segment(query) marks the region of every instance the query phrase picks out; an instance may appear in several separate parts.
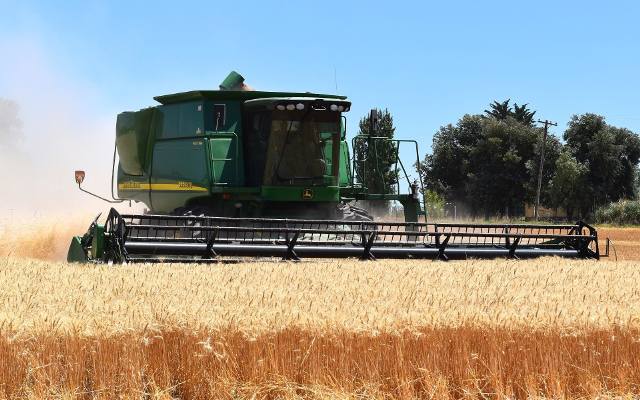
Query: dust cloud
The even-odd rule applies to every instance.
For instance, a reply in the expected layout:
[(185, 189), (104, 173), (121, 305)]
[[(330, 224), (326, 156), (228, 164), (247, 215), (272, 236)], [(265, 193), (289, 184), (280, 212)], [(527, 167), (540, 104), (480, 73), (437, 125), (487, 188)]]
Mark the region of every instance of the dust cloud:
[(88, 174), (83, 187), (107, 197), (110, 196), (110, 185), (114, 138), (116, 110), (106, 110), (98, 106), (101, 102), (100, 94), (90, 87), (75, 80), (72, 73), (64, 70), (37, 40), (13, 37), (0, 39), (0, 120), (0, 227), (42, 220), (54, 220), (62, 224), (70, 218), (92, 215), (109, 209), (110, 205), (79, 191), (74, 180), (74, 170), (83, 169)]

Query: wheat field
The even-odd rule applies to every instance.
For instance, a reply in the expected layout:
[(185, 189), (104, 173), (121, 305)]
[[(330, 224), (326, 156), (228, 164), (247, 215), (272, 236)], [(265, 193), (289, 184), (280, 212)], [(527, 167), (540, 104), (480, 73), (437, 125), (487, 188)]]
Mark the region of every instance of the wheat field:
[(640, 283), (638, 237), (636, 228), (607, 228), (618, 253), (618, 261), (570, 261), (554, 258), (527, 261), (495, 260), (456, 262), (408, 261), (363, 262), (348, 260), (283, 263), (270, 262), (218, 265), (70, 265), (59, 261), (74, 226), (53, 226), (0, 235), (0, 376), (0, 398), (15, 398), (248, 399), (531, 398), (638, 398), (640, 394)]

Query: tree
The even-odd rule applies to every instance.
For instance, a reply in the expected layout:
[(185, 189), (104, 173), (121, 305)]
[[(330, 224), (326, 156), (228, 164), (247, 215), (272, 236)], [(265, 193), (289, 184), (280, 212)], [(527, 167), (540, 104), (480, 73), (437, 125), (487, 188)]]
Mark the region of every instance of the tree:
[(526, 103), (520, 106), (515, 102), (512, 110), (510, 103), (510, 98), (502, 102), (495, 101), (490, 104), (490, 110), (485, 109), (484, 112), (487, 117), (499, 120), (505, 120), (510, 117), (525, 125), (532, 126), (534, 122), (533, 118), (534, 118), (536, 111), (532, 111), (528, 108), (528, 104)]
[(587, 182), (588, 168), (576, 160), (568, 150), (564, 150), (559, 156), (555, 165), (555, 172), (549, 184), (549, 204), (554, 207), (561, 207), (565, 208), (568, 217), (572, 218), (577, 212), (581, 214), (584, 209), (589, 207), (590, 188)]
[[(533, 202), (535, 198), (540, 157), (542, 130), (533, 126), (534, 111), (530, 111), (525, 104), (521, 106), (515, 104), (512, 110), (507, 99), (503, 102), (494, 101), (484, 115), (466, 115), (455, 125), (445, 125), (434, 136), (432, 154), (425, 157), (421, 166), (426, 188), (440, 194), (449, 202), (462, 203), (460, 208), (479, 216), (512, 215), (526, 202)], [(571, 217), (576, 214), (586, 218), (599, 206), (623, 199), (637, 197), (640, 190), (638, 164), (640, 157), (640, 137), (627, 129), (608, 125), (603, 117), (595, 114), (583, 114), (572, 117), (564, 134), (565, 146), (553, 135), (548, 136), (545, 148), (545, 163), (543, 167), (541, 198), (542, 204), (555, 207), (564, 207)]]
[[(491, 112), (485, 111), (492, 116), (466, 115), (460, 119), (456, 125), (443, 126), (434, 136), (431, 155), (426, 156), (421, 166), (426, 188), (444, 196), (447, 201), (460, 204), (459, 208), (469, 210), (471, 214), (479, 216), (512, 215), (520, 213), (525, 202), (531, 202), (535, 197), (541, 146), (542, 131), (528, 123), (528, 119), (533, 117), (533, 113), (527, 109), (526, 105), (518, 107), (519, 112), (526, 117), (523, 122), (511, 116), (495, 118)], [(560, 152), (561, 145), (557, 138), (550, 136), (546, 142), (543, 184), (547, 183), (551, 178), (555, 169), (555, 162)], [(502, 103), (494, 102), (491, 106), (499, 117), (510, 109), (508, 100)], [(548, 198), (548, 191), (543, 191), (543, 199)]]
[(586, 166), (587, 170), (587, 185), (592, 189), (586, 204), (581, 211), (583, 215), (594, 210), (599, 206), (626, 198), (633, 198), (636, 194), (636, 184), (637, 165), (640, 158), (640, 138), (628, 129), (611, 126), (607, 124), (604, 117), (594, 114), (588, 113), (581, 115), (574, 115), (569, 123), (564, 135), (567, 148), (578, 162)]
[(465, 185), (469, 168), (469, 159), (471, 151), (476, 145), (482, 134), (484, 122), (480, 115), (464, 115), (455, 126), (451, 124), (441, 127), (438, 132), (434, 135), (431, 155), (427, 155), (420, 166), (425, 186), (428, 190), (432, 190), (442, 195), (447, 199), (453, 201), (463, 201), (467, 196)]
[(19, 118), (19, 108), (18, 104), (11, 100), (0, 98), (0, 147), (11, 148), (15, 147), (22, 138), (22, 122)]
[(527, 108), (528, 104), (524, 103), (521, 107), (516, 103), (514, 103), (514, 109), (512, 114), (513, 118), (522, 123), (526, 125), (532, 126), (534, 122), (533, 118), (535, 117), (536, 111), (531, 111)]
[[(357, 139), (354, 146), (354, 156), (356, 160), (355, 172), (357, 180), (367, 188), (369, 193), (381, 194), (388, 193), (395, 193), (397, 175), (394, 168), (397, 158), (397, 151), (396, 144), (390, 141), (370, 139)], [(377, 122), (372, 132), (368, 114), (359, 121), (359, 130), (358, 135), (362, 136), (381, 137), (393, 139), (395, 131), (392, 114), (387, 110), (375, 109), (373, 111)], [(389, 206), (387, 202), (371, 202), (368, 207), (375, 213), (387, 213)]]
[(484, 121), (481, 135), (475, 147), (471, 150), (465, 185), (467, 193), (466, 202), (471, 210), (478, 210), (486, 217), (496, 215), (510, 216), (522, 209), (525, 201), (533, 199), (530, 183), (533, 179), (532, 171), (528, 166), (536, 157), (536, 145), (539, 135), (539, 129), (526, 126), (512, 119), (501, 121), (489, 119)]
[[(543, 168), (541, 192), (541, 204), (546, 205), (550, 205), (550, 193), (548, 184), (553, 177), (555, 170), (557, 160), (563, 150), (563, 146), (559, 139), (553, 135), (548, 135), (545, 147), (545, 156)], [(539, 171), (539, 164), (541, 156), (542, 142), (542, 128), (537, 131), (539, 136), (534, 149), (534, 155), (526, 164), (530, 178), (527, 184), (527, 200), (534, 203), (537, 190), (537, 183)]]
[(445, 199), (441, 195), (434, 191), (430, 190), (426, 190), (424, 195), (424, 199), (426, 204), (427, 217), (430, 219), (441, 218), (445, 216)]
[(490, 104), (490, 110), (485, 109), (484, 112), (488, 117), (492, 117), (499, 120), (504, 120), (508, 118), (508, 117), (512, 115), (512, 110), (510, 104), (509, 106), (510, 98), (502, 102), (495, 101)]

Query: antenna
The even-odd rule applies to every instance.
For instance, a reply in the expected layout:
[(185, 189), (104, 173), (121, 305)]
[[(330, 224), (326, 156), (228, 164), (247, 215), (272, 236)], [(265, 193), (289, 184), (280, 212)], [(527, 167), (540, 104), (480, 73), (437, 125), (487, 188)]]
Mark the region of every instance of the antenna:
[(337, 75), (337, 70), (334, 64), (334, 78), (335, 90), (336, 94), (338, 92)]

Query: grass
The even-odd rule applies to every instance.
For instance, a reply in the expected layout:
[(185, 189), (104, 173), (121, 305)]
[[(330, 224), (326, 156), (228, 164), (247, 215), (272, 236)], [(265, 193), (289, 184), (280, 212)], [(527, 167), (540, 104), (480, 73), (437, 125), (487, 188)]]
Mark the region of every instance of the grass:
[(553, 258), (524, 261), (495, 260), (458, 262), (404, 261), (361, 262), (348, 260), (295, 263), (253, 263), (229, 265), (146, 265), (124, 266), (69, 265), (58, 261), (72, 231), (82, 232), (86, 228), (49, 224), (54, 228), (25, 230), (13, 228), (13, 237), (0, 237), (0, 398), (186, 398), (254, 399), (477, 398), (635, 398), (640, 396), (640, 281), (638, 232), (631, 228), (600, 230), (614, 239), (621, 261), (570, 261)]

